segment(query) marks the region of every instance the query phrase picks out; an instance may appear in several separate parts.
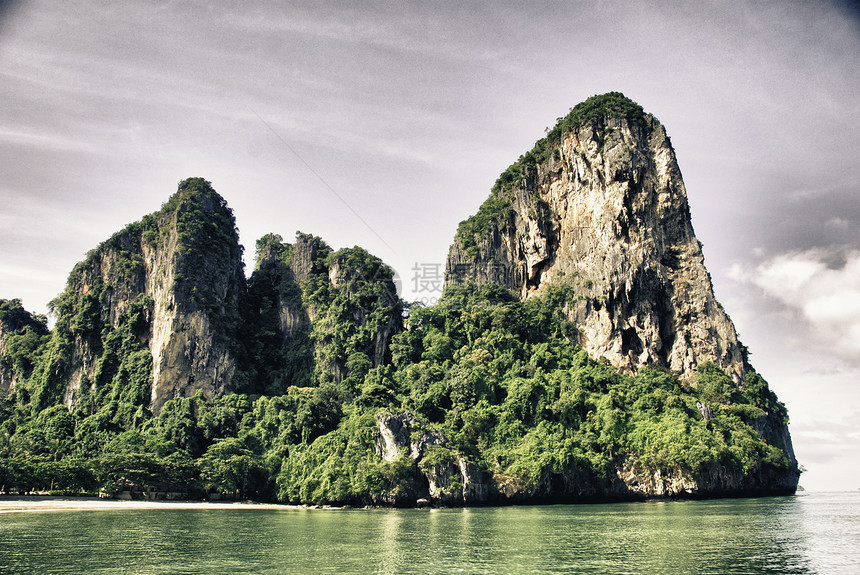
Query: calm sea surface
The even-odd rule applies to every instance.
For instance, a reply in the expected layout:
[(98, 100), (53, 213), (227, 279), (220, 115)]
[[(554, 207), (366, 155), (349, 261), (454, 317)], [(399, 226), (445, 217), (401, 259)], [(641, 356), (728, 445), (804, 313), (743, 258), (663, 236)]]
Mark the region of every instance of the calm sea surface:
[(405, 573), (830, 573), (860, 574), (860, 493), (815, 493), (782, 498), (591, 505), (429, 510), (318, 510), (276, 509), (235, 506), (218, 509), (172, 509), (168, 508), (0, 513), (0, 573), (69, 574), (127, 573), (148, 574)]

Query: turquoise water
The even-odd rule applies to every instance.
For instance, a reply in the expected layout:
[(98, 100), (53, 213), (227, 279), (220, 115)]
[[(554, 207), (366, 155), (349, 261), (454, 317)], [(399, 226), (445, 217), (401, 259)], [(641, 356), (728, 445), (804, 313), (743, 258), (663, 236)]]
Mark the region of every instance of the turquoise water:
[(77, 574), (120, 573), (134, 574), (421, 573), (860, 573), (860, 494), (810, 494), (793, 497), (735, 500), (656, 502), (622, 504), (425, 510), (329, 510), (271, 509), (237, 506), (221, 509), (149, 509), (30, 512), (0, 514), (0, 573)]

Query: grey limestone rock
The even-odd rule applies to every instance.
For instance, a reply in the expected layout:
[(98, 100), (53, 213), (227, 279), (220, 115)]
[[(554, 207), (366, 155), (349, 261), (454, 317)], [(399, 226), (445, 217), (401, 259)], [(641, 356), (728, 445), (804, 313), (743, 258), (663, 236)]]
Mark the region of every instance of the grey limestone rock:
[(69, 365), (74, 366), (63, 394), (63, 402), (70, 408), (79, 398), (81, 382), (93, 379), (100, 346), (99, 329), (116, 329), (124, 311), (142, 296), (148, 301), (145, 317), (146, 329), (139, 336), (152, 355), (151, 409), (157, 414), (166, 401), (177, 396), (192, 396), (199, 390), (207, 399), (231, 391), (236, 362), (230, 349), (230, 318), (238, 315), (239, 299), (245, 288), (243, 265), (232, 214), (223, 199), (202, 180), (186, 181), (161, 211), (144, 219), (144, 225), (133, 225), (118, 233), (94, 250), (72, 271), (63, 297), (80, 307), (88, 296), (93, 297), (98, 317), (92, 330), (75, 330), (75, 340)]
[[(426, 425), (410, 412), (392, 412), (386, 409), (377, 416), (379, 434), (376, 441), (376, 453), (387, 461), (393, 461), (402, 456), (407, 456), (417, 463), (426, 480), (426, 487), (422, 498), (435, 503), (445, 505), (463, 505), (484, 503), (491, 498), (491, 487), (489, 478), (475, 464), (452, 452), (442, 434)], [(446, 456), (429, 462), (425, 459), (432, 447), (441, 448)]]
[(671, 143), (662, 124), (647, 113), (640, 122), (623, 117), (600, 116), (562, 134), (545, 161), (521, 168), (511, 185), (496, 192), (496, 201), (508, 203), (473, 239), (459, 231), (446, 263), (446, 283), (501, 283), (526, 298), (542, 292), (549, 284), (568, 284), (578, 296), (566, 311), (580, 329), (581, 345), (593, 357), (606, 357), (616, 367), (629, 373), (644, 365), (658, 364), (691, 378), (698, 364), (714, 362), (740, 384), (745, 374), (745, 359), (733, 324), (715, 298), (709, 274), (705, 268), (701, 245), (694, 235), (685, 188)]

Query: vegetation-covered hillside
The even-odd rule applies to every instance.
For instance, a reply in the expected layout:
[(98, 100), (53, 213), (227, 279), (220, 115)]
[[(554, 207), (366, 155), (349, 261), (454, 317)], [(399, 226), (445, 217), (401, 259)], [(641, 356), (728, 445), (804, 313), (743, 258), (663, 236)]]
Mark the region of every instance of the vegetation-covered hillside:
[[(725, 483), (712, 494), (786, 492), (792, 490), (776, 479), (797, 474), (781, 446), (769, 443), (756, 432), (766, 418), (786, 421), (786, 411), (753, 370), (741, 390), (713, 365), (702, 365), (695, 385), (687, 385), (663, 370), (646, 368), (634, 376), (620, 375), (605, 363), (592, 360), (572, 342), (576, 329), (560, 312), (572, 293), (559, 289), (523, 302), (496, 285), (451, 287), (435, 308), (412, 307), (407, 325), (391, 342), (391, 360), (370, 368), (363, 359), (359, 371), (339, 380), (310, 378), (272, 394), (227, 394), (206, 402), (201, 395), (169, 400), (156, 418), (143, 408), (131, 413), (105, 410), (94, 413), (57, 404), (38, 410), (15, 390), (0, 402), (0, 483), (5, 491), (46, 490), (72, 492), (137, 488), (202, 496), (211, 490), (238, 497), (299, 503), (412, 504), (427, 493), (427, 476), (435, 467), (458, 458), (475, 463), (491, 490), (485, 501), (616, 499), (650, 494), (618, 487), (619, 469), (632, 470), (643, 482), (657, 474), (698, 479), (702, 496), (709, 493), (703, 479), (717, 473), (746, 479)], [(413, 459), (407, 451), (387, 462), (378, 453), (379, 413), (412, 412), (424, 428), (438, 431), (446, 440)], [(465, 502), (462, 485), (453, 480), (447, 487), (445, 502)], [(9, 351), (3, 360), (19, 360)], [(26, 327), (12, 340), (30, 333)]]
[[(716, 338), (717, 304), (690, 224), (683, 187), (671, 148), (657, 121), (619, 93), (608, 93), (580, 104), (501, 177), (478, 214), (461, 223), (452, 253), (495, 270), (507, 264), (525, 289), (511, 291), (487, 272), (449, 282), (437, 306), (408, 305), (397, 297), (392, 269), (360, 247), (334, 250), (320, 238), (299, 232), (292, 244), (271, 233), (257, 241), (255, 271), (246, 279), (232, 211), (205, 179), (186, 179), (162, 209), (125, 228), (97, 247), (72, 272), (65, 290), (52, 304), (55, 326), (23, 309), (19, 300), (0, 300), (0, 492), (104, 493), (131, 492), (133, 496), (189, 498), (223, 497), (312, 504), (388, 505), (525, 503), (794, 493), (799, 474), (787, 429), (787, 411), (748, 362), (728, 319), (730, 342), (739, 349), (729, 375), (691, 346), (729, 348)], [(558, 229), (547, 222), (578, 189), (581, 214), (607, 213), (601, 233), (576, 225), (570, 235), (582, 253), (570, 254), (569, 275), (560, 267), (540, 280), (563, 249), (547, 248)], [(586, 330), (618, 338), (625, 358), (646, 359), (623, 372), (583, 350)], [(673, 372), (644, 352), (646, 344), (664, 354), (673, 344), (692, 372)], [(632, 148), (658, 155), (670, 189), (656, 194), (655, 159), (634, 166)], [(645, 208), (629, 201), (634, 192), (649, 200), (674, 197), (676, 204)], [(621, 215), (606, 209), (607, 185), (623, 196)], [(654, 244), (669, 252), (634, 254), (635, 249)], [(617, 165), (605, 174), (604, 142)], [(534, 179), (539, 171), (550, 187), (543, 197)], [(672, 247), (667, 231), (683, 237)], [(603, 323), (589, 327), (582, 321), (596, 317)], [(510, 242), (491, 231), (508, 230)], [(607, 261), (622, 266), (610, 274)], [(638, 288), (638, 307), (629, 306)]]

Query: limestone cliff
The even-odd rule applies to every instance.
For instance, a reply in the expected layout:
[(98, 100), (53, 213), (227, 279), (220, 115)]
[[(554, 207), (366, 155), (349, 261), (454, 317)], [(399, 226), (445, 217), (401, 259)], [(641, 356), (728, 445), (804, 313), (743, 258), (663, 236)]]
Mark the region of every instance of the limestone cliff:
[(319, 238), (299, 232), (294, 243), (285, 243), (279, 235), (269, 234), (257, 242), (256, 268), (249, 281), (248, 302), (245, 321), (256, 350), (249, 353), (250, 362), (247, 369), (259, 392), (282, 393), (291, 385), (302, 387), (330, 382), (338, 384), (346, 381), (348, 389), (358, 387), (369, 370), (388, 361), (390, 337), (400, 328), (402, 308), (392, 278), (394, 273), (377, 258), (358, 247), (334, 251)]
[[(286, 393), (288, 388), (338, 384), (347, 393), (356, 393), (368, 371), (389, 360), (388, 340), (401, 324), (402, 307), (392, 280), (393, 272), (379, 260), (358, 247), (335, 252), (319, 238), (299, 233), (294, 245), (283, 243), (280, 236), (268, 235), (258, 242), (257, 268), (248, 283), (245, 277), (233, 212), (205, 179), (194, 178), (184, 181), (162, 209), (123, 229), (93, 250), (71, 272), (64, 292), (50, 304), (57, 320), (48, 342), (30, 342), (46, 346), (37, 374), (23, 373), (29, 387), (21, 392), (41, 409), (60, 402), (89, 415), (112, 403), (125, 409), (147, 408), (157, 415), (167, 400), (201, 393), (206, 400), (231, 392), (274, 395)], [(14, 314), (3, 312), (7, 320), (0, 327), (0, 391), (8, 391), (16, 379), (11, 360), (4, 360), (7, 337), (20, 327), (11, 323)]]
[[(66, 289), (51, 305), (56, 327), (24, 311), (18, 300), (0, 300), (0, 426), (12, 445), (39, 461), (40, 482), (18, 483), (21, 489), (56, 489), (55, 479), (71, 490), (113, 489), (118, 483), (179, 482), (189, 493), (204, 490), (291, 502), (404, 505), (456, 505), (784, 494), (794, 492), (800, 472), (787, 430), (788, 412), (749, 363), (730, 321), (716, 301), (692, 227), (684, 187), (668, 137), (659, 122), (621, 94), (607, 94), (580, 105), (502, 175), (478, 213), (461, 224), (447, 262), (447, 288), (438, 306), (411, 308), (406, 325), (390, 267), (358, 246), (334, 251), (319, 238), (300, 232), (292, 244), (271, 233), (258, 240), (255, 271), (246, 282), (233, 212), (204, 179), (185, 180), (161, 210), (125, 228), (97, 247), (71, 272)], [(97, 478), (88, 470), (117, 465)]]
[(662, 365), (690, 379), (697, 366), (708, 361), (718, 365), (740, 384), (746, 371), (744, 352), (733, 325), (714, 296), (710, 276), (705, 268), (701, 246), (693, 231), (684, 183), (669, 139), (662, 124), (619, 93), (595, 97), (576, 107), (542, 140), (502, 175), (478, 214), (461, 224), (446, 263), (446, 282), (501, 283), (526, 298), (541, 291), (551, 282), (571, 285), (579, 297), (566, 311), (580, 329), (581, 344), (592, 357), (606, 357), (616, 367), (628, 372), (649, 364)]
[[(171, 397), (192, 395), (199, 390), (208, 398), (231, 390), (236, 363), (231, 347), (238, 318), (239, 299), (245, 288), (241, 251), (232, 212), (221, 197), (203, 179), (193, 178), (181, 183), (177, 192), (160, 211), (121, 231), (92, 251), (71, 273), (65, 292), (52, 304), (58, 317), (55, 337), (69, 340), (62, 402), (71, 407), (81, 397), (108, 383), (116, 373), (105, 373), (106, 336), (123, 327), (132, 304), (140, 307), (133, 334), (151, 355), (151, 387), (147, 403), (156, 413)], [(114, 359), (119, 362), (128, 354), (127, 350)]]

